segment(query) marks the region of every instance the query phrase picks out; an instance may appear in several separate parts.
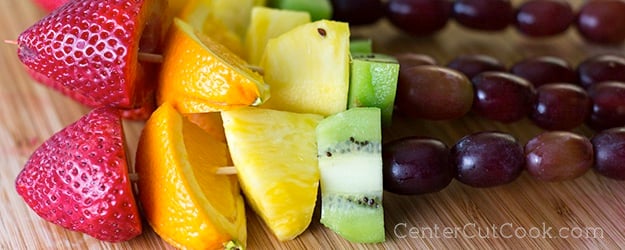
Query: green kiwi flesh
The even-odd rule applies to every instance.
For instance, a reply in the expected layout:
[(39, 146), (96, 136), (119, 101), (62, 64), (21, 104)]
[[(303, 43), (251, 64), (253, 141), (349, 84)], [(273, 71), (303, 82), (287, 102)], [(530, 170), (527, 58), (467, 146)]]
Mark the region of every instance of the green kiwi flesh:
[(381, 242), (385, 241), (384, 218), (382, 200), (383, 190), (382, 181), (381, 130), (380, 109), (375, 107), (358, 107), (336, 114), (321, 121), (317, 128), (318, 157), (321, 176), (320, 180), (321, 192), (321, 223), (349, 241), (360, 243), (370, 243)]
[(385, 127), (391, 124), (398, 79), (399, 73), (399, 64), (395, 58), (387, 55), (373, 53), (367, 54), (356, 53), (352, 55), (352, 60), (350, 68), (350, 84), (348, 96), (348, 108), (359, 107), (377, 107), (381, 109), (382, 123)]
[(331, 19), (332, 15), (332, 6), (330, 0), (270, 0), (267, 2), (269, 7), (281, 9), (293, 10), (300, 11), (305, 11), (311, 14), (311, 20), (314, 21), (325, 19)]
[(353, 54), (368, 54), (372, 53), (372, 40), (370, 39), (358, 38), (359, 39), (354, 38), (350, 40), (350, 53)]

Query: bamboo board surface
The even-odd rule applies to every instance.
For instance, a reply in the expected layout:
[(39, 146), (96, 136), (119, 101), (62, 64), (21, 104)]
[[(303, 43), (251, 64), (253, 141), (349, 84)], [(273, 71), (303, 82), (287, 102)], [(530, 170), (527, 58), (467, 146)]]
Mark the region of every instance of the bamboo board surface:
[[(248, 210), (248, 245), (250, 249), (343, 249), (347, 248), (398, 249), (421, 248), (568, 248), (614, 248), (625, 243), (625, 183), (604, 178), (591, 171), (579, 179), (559, 183), (546, 183), (534, 180), (526, 173), (513, 183), (495, 188), (472, 188), (455, 181), (442, 192), (419, 196), (401, 196), (385, 193), (384, 200), (387, 240), (384, 244), (350, 244), (318, 223), (319, 211), (315, 212), (310, 228), (296, 239), (288, 242), (278, 242), (254, 214)], [(113, 244), (99, 241), (79, 233), (71, 232), (41, 219), (29, 209), (13, 188), (15, 178), (32, 152), (48, 137), (81, 117), (88, 109), (35, 82), (28, 77), (16, 55), (16, 47), (0, 43), (0, 249), (172, 249), (146, 226), (144, 234), (130, 241)], [(444, 31), (432, 37), (417, 39), (403, 35), (384, 21), (373, 26), (353, 30), (355, 36), (373, 37), (375, 51), (389, 53), (408, 51), (429, 54), (443, 64), (460, 54), (485, 53), (498, 58), (508, 65), (528, 56), (551, 55), (563, 57), (574, 65), (589, 56), (605, 52), (625, 52), (625, 46), (605, 47), (585, 44), (573, 29), (561, 36), (547, 39), (531, 40), (519, 35), (513, 28), (497, 33), (481, 33), (464, 29), (451, 22)], [(506, 124), (492, 122), (470, 115), (458, 120), (441, 122), (414, 120), (396, 117), (392, 127), (384, 131), (385, 140), (411, 135), (425, 135), (440, 138), (450, 146), (463, 136), (475, 131), (498, 130), (511, 133), (524, 143), (542, 131), (527, 120)], [(0, 5), (0, 39), (15, 39), (19, 33), (45, 15), (28, 0), (1, 0)], [(124, 122), (130, 151), (134, 153), (142, 122)], [(594, 132), (581, 126), (574, 130), (589, 137)], [(578, 7), (581, 1), (571, 1)]]

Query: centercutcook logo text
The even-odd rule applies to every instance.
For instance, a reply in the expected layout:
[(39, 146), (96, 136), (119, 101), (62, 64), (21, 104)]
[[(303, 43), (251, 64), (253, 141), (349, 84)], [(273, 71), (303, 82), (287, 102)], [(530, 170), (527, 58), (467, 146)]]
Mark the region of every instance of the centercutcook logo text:
[(481, 226), (474, 223), (468, 223), (462, 226), (458, 226), (454, 227), (434, 225), (435, 226), (421, 227), (411, 226), (406, 223), (399, 223), (394, 226), (393, 234), (399, 239), (414, 238), (502, 238), (541, 238), (545, 239), (556, 238), (574, 238), (578, 239), (585, 238), (603, 239), (604, 235), (604, 230), (599, 227), (566, 227), (554, 228), (543, 223), (539, 226), (524, 227), (510, 223), (506, 223), (499, 225)]

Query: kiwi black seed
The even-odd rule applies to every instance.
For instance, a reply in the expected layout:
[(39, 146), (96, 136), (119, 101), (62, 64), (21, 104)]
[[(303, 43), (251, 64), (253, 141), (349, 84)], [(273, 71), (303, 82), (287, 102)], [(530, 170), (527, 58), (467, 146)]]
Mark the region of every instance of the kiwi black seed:
[(363, 141), (356, 140), (354, 137), (350, 137), (348, 141), (345, 141), (341, 143), (337, 143), (334, 147), (329, 147), (325, 150), (325, 154), (318, 157), (331, 157), (337, 154), (343, 154), (355, 152), (377, 153), (381, 153), (381, 143), (377, 142), (373, 142), (365, 140)]
[(370, 208), (379, 208), (381, 205), (381, 197), (374, 195), (365, 195), (361, 194), (355, 195), (338, 194), (336, 195), (330, 195), (325, 198), (328, 205), (340, 206), (345, 209), (348, 207), (354, 206)]
[(396, 59), (393, 57), (386, 55), (382, 54), (370, 53), (356, 53), (352, 55), (352, 59), (355, 60), (360, 60), (376, 62), (387, 63), (396, 63)]

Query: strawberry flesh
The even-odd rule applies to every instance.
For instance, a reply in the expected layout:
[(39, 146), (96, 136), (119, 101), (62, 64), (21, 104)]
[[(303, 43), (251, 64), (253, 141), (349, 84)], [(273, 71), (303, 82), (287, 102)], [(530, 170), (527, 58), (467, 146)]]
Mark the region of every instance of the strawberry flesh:
[(128, 169), (123, 128), (119, 111), (112, 108), (96, 108), (79, 120), (55, 134), (38, 148), (32, 155), (16, 179), (16, 190), (36, 213), (44, 219), (71, 230), (82, 232), (104, 241), (116, 242), (128, 240), (142, 233), (142, 227), (139, 214), (128, 175)]
[(26, 30), (18, 38), (18, 57), (28, 69), (28, 73), (40, 82), (65, 94), (85, 105), (92, 107), (110, 106), (121, 109), (133, 109), (143, 106), (144, 95), (153, 93), (154, 85), (150, 80), (154, 72), (149, 71), (155, 67), (141, 67), (137, 61), (142, 34), (150, 17), (154, 18), (154, 8), (163, 8), (158, 0), (74, 0), (58, 8)]

